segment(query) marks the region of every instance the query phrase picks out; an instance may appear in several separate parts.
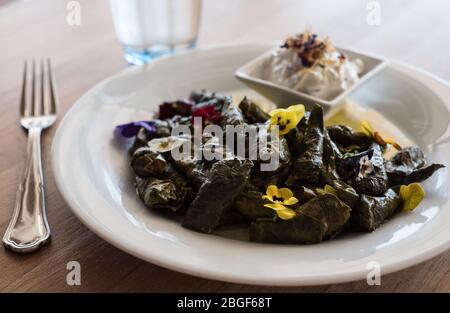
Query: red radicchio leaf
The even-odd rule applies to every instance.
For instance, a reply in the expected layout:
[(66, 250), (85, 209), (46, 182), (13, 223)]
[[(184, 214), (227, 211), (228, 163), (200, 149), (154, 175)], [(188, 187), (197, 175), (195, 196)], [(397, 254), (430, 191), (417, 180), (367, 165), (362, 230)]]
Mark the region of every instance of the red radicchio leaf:
[(216, 109), (214, 105), (209, 105), (201, 108), (195, 109), (192, 113), (192, 117), (201, 117), (208, 122), (215, 124), (218, 124), (220, 121), (220, 114)]

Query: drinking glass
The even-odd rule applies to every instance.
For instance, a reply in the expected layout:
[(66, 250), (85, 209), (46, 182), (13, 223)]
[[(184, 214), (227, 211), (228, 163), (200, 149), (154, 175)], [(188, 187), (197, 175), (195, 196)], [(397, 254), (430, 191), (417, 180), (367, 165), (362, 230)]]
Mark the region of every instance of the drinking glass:
[(196, 42), (199, 27), (201, 10), (201, 0), (110, 0), (110, 4), (115, 28), (119, 41), (123, 44), (125, 58), (130, 64), (141, 65), (156, 57), (172, 53), (181, 50), (194, 47)]

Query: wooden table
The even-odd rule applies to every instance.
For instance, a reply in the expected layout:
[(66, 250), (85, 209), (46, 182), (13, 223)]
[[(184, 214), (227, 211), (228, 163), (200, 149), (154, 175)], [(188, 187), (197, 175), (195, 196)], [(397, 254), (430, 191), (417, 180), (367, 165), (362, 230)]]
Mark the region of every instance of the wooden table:
[[(53, 242), (33, 255), (17, 255), (0, 248), (0, 291), (70, 292), (91, 291), (226, 292), (352, 292), (435, 291), (450, 292), (450, 251), (420, 265), (382, 277), (382, 286), (369, 287), (365, 281), (337, 285), (290, 288), (260, 287), (225, 283), (198, 278), (164, 269), (137, 259), (119, 250), (97, 237), (76, 219), (57, 191), (50, 168), (50, 146), (56, 127), (52, 127), (43, 137), (48, 214), (53, 233)], [(66, 1), (43, 0), (25, 1), (0, 0), (0, 130), (1, 136), (0, 159), (0, 233), (3, 234), (9, 221), (15, 198), (16, 184), (24, 159), (26, 137), (18, 123), (18, 108), (22, 66), (25, 58), (51, 56), (54, 64), (58, 85), (62, 116), (79, 97), (99, 81), (126, 67), (119, 44), (115, 37), (107, 1), (103, 0), (81, 0), (81, 26), (68, 26), (66, 22)], [(319, 33), (328, 34), (338, 44), (379, 53), (414, 64), (450, 81), (450, 39), (449, 1), (425, 1), (419, 0), (381, 1), (381, 26), (369, 26), (366, 21), (366, 1), (356, 0), (335, 1), (275, 0), (205, 0), (199, 46), (227, 42), (251, 42), (276, 40), (309, 26)], [(72, 260), (81, 263), (82, 282), (80, 287), (66, 285), (67, 263)]]

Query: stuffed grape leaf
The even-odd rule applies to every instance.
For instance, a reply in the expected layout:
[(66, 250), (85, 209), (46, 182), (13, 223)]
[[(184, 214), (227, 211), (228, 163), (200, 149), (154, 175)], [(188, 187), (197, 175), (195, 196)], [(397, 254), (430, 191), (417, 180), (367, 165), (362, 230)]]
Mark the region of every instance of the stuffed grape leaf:
[(287, 140), (290, 151), (292, 156), (296, 158), (304, 151), (303, 142), (307, 127), (309, 119), (310, 113), (309, 111), (306, 111), (303, 118), (300, 121), (297, 125), (297, 127), (293, 129), (287, 134), (283, 137)]
[(183, 158), (175, 160), (174, 161), (176, 168), (180, 170), (190, 181), (195, 188), (199, 189), (203, 183), (207, 180), (208, 175), (212, 165), (212, 163), (203, 161), (204, 160), (199, 160), (189, 157), (185, 157), (187, 158)]
[(377, 197), (365, 195), (361, 195), (360, 198), (359, 205), (355, 207), (352, 213), (352, 218), (355, 225), (360, 229), (364, 231), (372, 231), (378, 227), (387, 219), (393, 215), (400, 207), (402, 201), (399, 195), (394, 190), (390, 189), (383, 195)]
[(271, 218), (274, 216), (274, 212), (271, 208), (264, 207), (264, 202), (262, 198), (263, 194), (254, 187), (252, 188), (246, 187), (240, 195), (236, 199), (233, 206), (235, 210), (245, 216), (249, 220), (255, 220), (259, 218)]
[[(255, 163), (259, 165), (253, 168), (251, 180), (252, 184), (264, 190), (269, 185), (282, 185), (289, 175), (291, 160), (291, 156), (287, 142), (283, 137), (279, 140), (273, 141), (268, 141), (267, 147), (260, 150), (258, 154), (258, 158)], [(278, 165), (274, 163), (274, 167), (270, 171), (262, 169), (261, 163), (267, 162), (260, 159), (269, 160), (278, 160)], [(267, 136), (265, 132), (260, 132), (258, 136)], [(267, 164), (268, 166), (271, 161), (268, 161)]]
[(333, 195), (329, 194), (324, 194), (316, 197), (304, 204), (300, 206), (295, 210), (297, 214), (295, 217), (289, 220), (265, 221), (255, 221), (251, 223), (250, 232), (250, 240), (257, 242), (280, 243), (310, 244), (320, 242), (325, 239), (336, 235), (342, 229), (349, 219), (351, 209), (343, 202)]
[(321, 180), (321, 185), (329, 184), (333, 181), (339, 178), (337, 170), (337, 165), (339, 154), (337, 148), (333, 142), (330, 138), (327, 130), (325, 128), (324, 132), (323, 149), (323, 162)]
[(332, 125), (327, 127), (328, 132), (332, 141), (340, 147), (341, 152), (345, 153), (351, 150), (356, 150), (360, 151), (367, 150), (373, 144), (373, 139), (367, 136), (361, 132), (355, 132), (351, 127), (343, 125)]
[(302, 183), (319, 184), (324, 170), (323, 159), (324, 126), (323, 121), (323, 112), (320, 106), (316, 105), (311, 111), (309, 117), (302, 145), (302, 152), (299, 157), (295, 159), (292, 166), (290, 175), (287, 182), (288, 185), (292, 185), (296, 182), (300, 181)]
[(337, 164), (337, 171), (340, 177), (340, 179), (345, 180), (352, 179), (359, 174), (361, 165), (361, 159), (365, 157), (370, 161), (372, 158), (374, 153), (374, 149), (370, 149), (365, 151), (347, 156), (338, 159)]
[(253, 124), (266, 122), (269, 118), (269, 115), (258, 106), (257, 104), (246, 97), (245, 96), (241, 102), (240, 102), (238, 107), (241, 111), (246, 123)]
[(178, 212), (183, 208), (188, 190), (188, 188), (182, 186), (169, 179), (165, 180), (161, 180), (156, 178), (143, 179), (136, 176), (136, 190), (138, 195), (146, 206), (150, 209), (166, 209), (174, 212)]
[(401, 185), (407, 185), (411, 183), (424, 181), (430, 177), (437, 170), (445, 166), (441, 164), (427, 164), (425, 157), (421, 149), (416, 146), (411, 146), (401, 150), (388, 161), (385, 163), (390, 186)]
[(221, 112), (221, 118), (220, 125), (224, 128), (228, 125), (236, 126), (241, 125), (245, 125), (245, 123), (244, 118), (239, 108), (236, 107), (233, 103), (231, 97), (224, 102)]
[(195, 198), (190, 205), (183, 221), (183, 226), (205, 233), (211, 233), (219, 224), (222, 217), (231, 207), (235, 199), (239, 196), (249, 180), (249, 174), (253, 164), (250, 160), (245, 160), (234, 158), (233, 159), (221, 160), (213, 164), (207, 178), (200, 188)]
[(337, 196), (353, 210), (359, 206), (359, 196), (352, 186), (344, 182), (339, 180), (334, 180), (331, 185), (336, 191)]
[(353, 179), (353, 185), (356, 191), (361, 194), (376, 196), (380, 196), (384, 194), (388, 188), (388, 179), (386, 171), (384, 165), (384, 160), (382, 156), (382, 152), (381, 147), (377, 144), (373, 144), (371, 149), (373, 149), (373, 153), (372, 157), (367, 160), (371, 168), (369, 171), (363, 170), (364, 164), (359, 164), (359, 173)]
[(130, 165), (133, 169), (135, 174), (140, 177), (144, 178), (152, 177), (163, 174), (168, 166), (166, 161), (162, 155), (154, 151), (148, 147), (141, 147), (135, 151), (132, 157)]
[[(310, 244), (329, 239), (344, 231), (372, 231), (401, 209), (404, 203), (399, 194), (401, 186), (427, 179), (436, 171), (444, 166), (440, 164), (428, 164), (422, 151), (416, 146), (404, 148), (388, 161), (382, 155), (387, 145), (379, 140), (376, 134), (370, 136), (343, 125), (324, 126), (323, 113), (321, 106), (312, 106), (289, 132), (273, 138), (270, 125), (276, 122), (254, 102), (245, 97), (236, 107), (231, 97), (201, 90), (191, 94), (189, 99), (166, 102), (161, 106), (159, 119), (133, 122), (117, 126), (115, 132), (127, 138), (135, 138), (130, 153), (130, 164), (136, 177), (135, 184), (137, 195), (148, 208), (166, 213), (175, 218), (182, 218), (183, 226), (201, 232), (210, 233), (223, 226), (244, 225), (250, 227), (250, 240), (256, 242)], [(234, 125), (236, 132), (229, 138), (210, 127), (199, 137), (187, 134), (185, 130), (194, 130), (193, 119), (203, 117), (202, 126), (217, 125), (223, 130)], [(179, 125), (185, 126), (182, 135), (171, 135), (172, 130)], [(182, 148), (183, 155), (174, 155), (174, 151)], [(286, 116), (286, 123), (294, 121)], [(289, 109), (274, 114), (288, 113)], [(408, 201), (404, 191), (401, 196)], [(272, 208), (264, 207), (271, 202)]]
[(210, 92), (203, 90), (201, 91), (193, 91), (190, 96), (190, 100), (194, 102), (195, 104), (193, 109), (195, 110), (196, 109), (212, 105), (219, 111), (221, 111), (223, 106), (226, 102), (230, 102), (231, 97), (221, 95), (214, 92)]

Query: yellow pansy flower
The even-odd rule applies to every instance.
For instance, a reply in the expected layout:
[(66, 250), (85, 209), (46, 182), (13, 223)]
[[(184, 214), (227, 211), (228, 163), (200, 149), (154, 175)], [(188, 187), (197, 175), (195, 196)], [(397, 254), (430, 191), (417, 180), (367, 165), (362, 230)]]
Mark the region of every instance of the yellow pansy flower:
[(373, 128), (368, 121), (362, 121), (361, 124), (361, 129), (363, 133), (367, 136), (371, 138), (377, 143), (384, 146), (388, 144), (392, 145), (395, 149), (400, 150), (402, 149), (402, 147), (392, 139), (388, 138), (383, 138), (378, 131), (374, 131)]
[(270, 121), (270, 127), (278, 126), (279, 128), (280, 135), (284, 135), (290, 132), (294, 128), (295, 128), (304, 116), (305, 112), (305, 106), (300, 104), (290, 106), (286, 109), (276, 109), (270, 112), (269, 111)]
[(296, 212), (291, 209), (285, 206), (293, 205), (298, 203), (298, 199), (294, 197), (292, 191), (287, 188), (279, 188), (274, 185), (269, 185), (266, 191), (266, 195), (263, 195), (262, 198), (271, 202), (272, 203), (264, 204), (264, 206), (272, 209), (276, 212), (279, 218), (283, 220), (288, 220), (296, 216)]
[(421, 185), (418, 183), (412, 183), (408, 185), (401, 185), (399, 194), (403, 201), (403, 211), (405, 211), (409, 212), (413, 210), (418, 206), (425, 196), (425, 192)]

